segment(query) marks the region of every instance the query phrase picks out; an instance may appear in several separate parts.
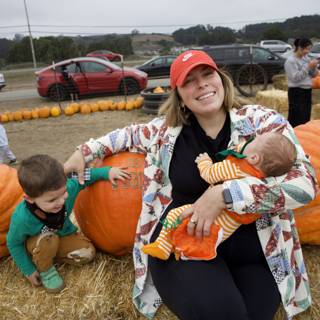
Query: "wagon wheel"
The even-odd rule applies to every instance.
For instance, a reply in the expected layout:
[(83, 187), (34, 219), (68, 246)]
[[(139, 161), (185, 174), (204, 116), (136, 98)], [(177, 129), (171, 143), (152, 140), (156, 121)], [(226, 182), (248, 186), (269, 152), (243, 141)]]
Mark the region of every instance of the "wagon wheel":
[(237, 72), (235, 78), (235, 83), (236, 87), (241, 94), (247, 97), (251, 97), (255, 95), (258, 91), (265, 90), (267, 87), (268, 81), (268, 77), (266, 72), (260, 65), (254, 64), (246, 64), (241, 67)]

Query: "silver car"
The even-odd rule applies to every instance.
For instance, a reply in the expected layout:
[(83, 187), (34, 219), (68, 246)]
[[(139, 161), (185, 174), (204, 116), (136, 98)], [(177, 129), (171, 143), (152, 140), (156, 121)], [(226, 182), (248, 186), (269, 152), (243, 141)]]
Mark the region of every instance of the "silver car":
[(5, 79), (3, 74), (1, 72), (0, 75), (0, 91), (4, 86), (5, 88), (6, 83), (5, 85)]
[(259, 43), (259, 45), (262, 47), (268, 49), (273, 52), (277, 52), (282, 53), (288, 51), (292, 49), (292, 46), (289, 44), (280, 40), (264, 40)]

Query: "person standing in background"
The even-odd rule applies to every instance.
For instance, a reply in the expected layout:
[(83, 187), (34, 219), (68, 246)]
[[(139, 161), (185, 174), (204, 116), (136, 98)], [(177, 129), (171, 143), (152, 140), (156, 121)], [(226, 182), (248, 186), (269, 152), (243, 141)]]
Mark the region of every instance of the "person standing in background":
[(16, 157), (10, 149), (8, 144), (8, 140), (5, 128), (0, 123), (0, 163), (4, 163), (4, 157), (8, 158), (9, 162), (9, 164), (13, 164), (17, 162)]
[(295, 42), (295, 46), (294, 53), (288, 57), (284, 66), (288, 81), (288, 101), (289, 105), (288, 120), (293, 127), (303, 124), (309, 121), (311, 116), (312, 98), (312, 78), (318, 74), (317, 66), (319, 62), (315, 59), (311, 59), (307, 56), (311, 49), (312, 43), (309, 39), (303, 38)]

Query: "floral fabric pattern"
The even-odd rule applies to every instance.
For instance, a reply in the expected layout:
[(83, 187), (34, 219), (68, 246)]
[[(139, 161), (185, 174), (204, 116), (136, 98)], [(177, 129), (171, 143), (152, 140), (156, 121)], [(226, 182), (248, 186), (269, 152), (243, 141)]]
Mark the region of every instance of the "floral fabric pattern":
[[(274, 111), (257, 105), (248, 105), (238, 109), (230, 110), (231, 126), (231, 138), (228, 148), (233, 148), (237, 145), (246, 141), (257, 134), (282, 128), (282, 133), (292, 140), (297, 149), (297, 160), (293, 168), (288, 174), (274, 178), (259, 179), (252, 177), (223, 182), (223, 187), (229, 189), (233, 199), (233, 211), (239, 214), (250, 213), (257, 213), (262, 215), (256, 222), (257, 231), (268, 264), (278, 286), (284, 307), (289, 318), (296, 314), (305, 310), (311, 303), (309, 285), (292, 210), (311, 201), (315, 195), (315, 174), (295, 135), (293, 130), (283, 117)], [(152, 282), (147, 263), (147, 257), (141, 250), (142, 245), (147, 244), (162, 214), (171, 201), (171, 192), (172, 188), (169, 178), (169, 167), (175, 142), (182, 128), (178, 127), (167, 127), (163, 118), (157, 118), (146, 124), (132, 125), (125, 128), (116, 130), (96, 140), (92, 139), (80, 147), (86, 161), (90, 161), (97, 157), (102, 158), (121, 151), (127, 150), (146, 154), (145, 162), (142, 210), (138, 223), (133, 254), (135, 269), (135, 282), (133, 290), (133, 301), (140, 312), (150, 319), (155, 315), (157, 309), (161, 304), (161, 299)]]

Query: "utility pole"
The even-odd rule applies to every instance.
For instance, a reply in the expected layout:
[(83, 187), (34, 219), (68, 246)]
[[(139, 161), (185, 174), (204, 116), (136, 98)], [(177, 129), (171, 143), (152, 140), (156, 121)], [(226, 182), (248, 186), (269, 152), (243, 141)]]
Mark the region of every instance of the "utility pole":
[(29, 33), (30, 44), (32, 55), (33, 62), (34, 68), (35, 70), (37, 67), (36, 61), (34, 48), (32, 34), (31, 35), (31, 30), (29, 20), (27, 7), (26, 0), (24, 0), (25, 13), (26, 13), (27, 22)]

